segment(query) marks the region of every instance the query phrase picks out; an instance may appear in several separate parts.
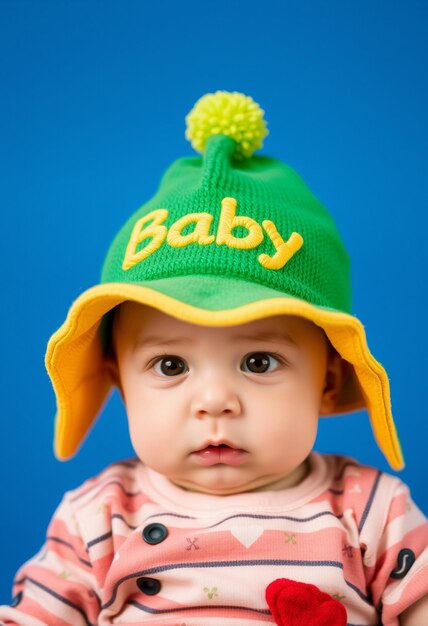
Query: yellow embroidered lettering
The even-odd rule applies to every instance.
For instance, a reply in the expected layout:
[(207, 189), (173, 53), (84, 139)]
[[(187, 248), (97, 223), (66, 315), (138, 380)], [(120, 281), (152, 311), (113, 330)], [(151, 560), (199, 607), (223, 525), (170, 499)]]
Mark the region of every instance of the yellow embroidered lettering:
[[(237, 249), (254, 249), (262, 242), (264, 237), (262, 227), (253, 219), (248, 216), (236, 216), (237, 200), (231, 197), (226, 197), (222, 199), (219, 223), (216, 237), (210, 234), (210, 230), (214, 217), (208, 212), (190, 213), (185, 215), (176, 220), (169, 229), (164, 224), (169, 214), (167, 209), (159, 209), (152, 211), (138, 220), (135, 224), (128, 243), (123, 261), (122, 268), (126, 271), (147, 258), (154, 252), (160, 248), (165, 241), (172, 247), (181, 248), (193, 243), (208, 245), (214, 243)], [(271, 256), (264, 254), (258, 255), (258, 262), (265, 268), (269, 270), (277, 270), (282, 268), (304, 244), (303, 238), (298, 232), (293, 232), (287, 241), (283, 240), (272, 220), (263, 220), (262, 226), (275, 248), (275, 254)], [(237, 237), (232, 234), (235, 227), (243, 227), (249, 232), (243, 237)], [(191, 224), (195, 224), (193, 230), (183, 235), (182, 230)], [(139, 245), (147, 239), (150, 239), (143, 248)]]
[[(198, 243), (202, 245), (207, 245), (213, 243), (215, 239), (214, 235), (209, 235), (209, 231), (214, 217), (208, 213), (204, 212), (202, 213), (192, 213), (185, 215), (177, 220), (170, 228), (167, 237), (168, 244), (177, 248), (186, 246), (191, 243)], [(185, 235), (181, 234), (182, 229), (192, 223), (195, 223), (196, 225), (192, 232)]]
[(264, 220), (262, 223), (263, 227), (271, 240), (277, 252), (271, 257), (265, 254), (260, 254), (258, 260), (261, 265), (267, 269), (276, 270), (281, 269), (294, 255), (302, 246), (304, 241), (302, 236), (299, 233), (293, 232), (286, 243), (278, 232), (274, 223), (269, 220)]
[[(166, 237), (168, 228), (162, 224), (168, 216), (168, 210), (164, 209), (158, 209), (149, 213), (137, 221), (130, 236), (122, 266), (123, 270), (127, 270), (146, 258), (160, 248)], [(153, 239), (142, 249), (137, 252), (137, 247), (141, 242), (150, 237)]]
[[(236, 199), (229, 197), (222, 199), (222, 205), (217, 234), (216, 243), (220, 245), (224, 244), (231, 248), (242, 249), (251, 249), (257, 247), (263, 240), (263, 233), (259, 224), (254, 220), (247, 216), (236, 216), (235, 211), (237, 203)], [(232, 229), (238, 226), (243, 226), (250, 232), (244, 237), (236, 237), (232, 235)]]

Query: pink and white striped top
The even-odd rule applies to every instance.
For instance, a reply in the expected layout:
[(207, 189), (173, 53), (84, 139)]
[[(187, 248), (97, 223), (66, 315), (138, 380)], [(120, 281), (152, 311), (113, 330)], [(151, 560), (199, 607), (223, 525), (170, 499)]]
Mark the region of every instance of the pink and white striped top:
[(0, 607), (0, 624), (29, 626), (89, 626), (150, 624), (156, 626), (261, 626), (274, 623), (265, 599), (265, 588), (276, 578), (287, 578), (313, 584), (345, 604), (348, 625), (397, 626), (400, 612), (428, 592), (428, 526), (424, 517), (409, 497), (408, 489), (399, 479), (340, 456), (324, 456), (313, 452), (310, 457), (311, 473), (299, 486), (287, 490), (223, 496), (214, 496), (186, 491), (171, 484), (166, 478), (147, 468), (137, 459), (111, 465), (100, 474), (65, 495), (49, 526), (45, 545), (38, 554), (20, 569), (14, 584), (15, 607)]

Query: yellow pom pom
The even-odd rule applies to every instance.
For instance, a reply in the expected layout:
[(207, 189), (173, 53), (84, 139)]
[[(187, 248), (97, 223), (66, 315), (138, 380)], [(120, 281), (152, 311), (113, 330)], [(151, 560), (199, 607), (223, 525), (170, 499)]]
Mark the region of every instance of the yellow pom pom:
[(203, 153), (207, 141), (210, 136), (219, 134), (226, 135), (234, 139), (237, 143), (236, 151), (234, 157), (239, 158), (250, 157), (254, 151), (262, 147), (262, 141), (268, 133), (263, 116), (264, 112), (252, 98), (237, 92), (218, 91), (213, 94), (207, 94), (200, 98), (186, 118), (187, 127), (186, 132), (186, 138), (190, 140), (191, 144), (196, 151)]

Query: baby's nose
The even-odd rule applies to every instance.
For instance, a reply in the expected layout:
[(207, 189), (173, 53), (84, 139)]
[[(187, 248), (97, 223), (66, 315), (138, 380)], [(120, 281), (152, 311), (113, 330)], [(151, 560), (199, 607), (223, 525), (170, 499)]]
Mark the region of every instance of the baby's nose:
[(241, 412), (241, 403), (236, 389), (229, 382), (217, 380), (206, 381), (195, 393), (192, 400), (192, 413), (195, 417), (202, 418), (208, 416), (220, 417), (225, 416), (238, 416)]

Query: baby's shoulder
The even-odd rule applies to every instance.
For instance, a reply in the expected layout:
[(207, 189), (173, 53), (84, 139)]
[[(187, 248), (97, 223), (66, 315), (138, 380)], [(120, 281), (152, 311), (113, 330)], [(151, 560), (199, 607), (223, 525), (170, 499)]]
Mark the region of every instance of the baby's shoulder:
[(378, 526), (383, 524), (392, 506), (403, 508), (408, 498), (408, 487), (397, 477), (372, 466), (362, 464), (352, 458), (338, 455), (326, 455), (328, 471), (328, 487), (326, 491), (332, 507), (337, 515), (343, 516), (352, 515), (360, 530), (368, 523), (373, 522)]
[(404, 485), (398, 477), (383, 471), (373, 466), (363, 464), (351, 457), (333, 454), (326, 454), (322, 455), (326, 461), (329, 485), (331, 489), (341, 493), (353, 494), (368, 493), (373, 494), (381, 486), (383, 488), (387, 487), (393, 490)]
[(142, 466), (141, 460), (135, 458), (129, 459), (112, 463), (97, 474), (87, 479), (79, 486), (66, 493), (64, 499), (76, 515), (85, 512), (89, 513), (102, 507), (114, 507), (129, 508), (129, 502), (138, 497), (141, 493), (138, 476)]

